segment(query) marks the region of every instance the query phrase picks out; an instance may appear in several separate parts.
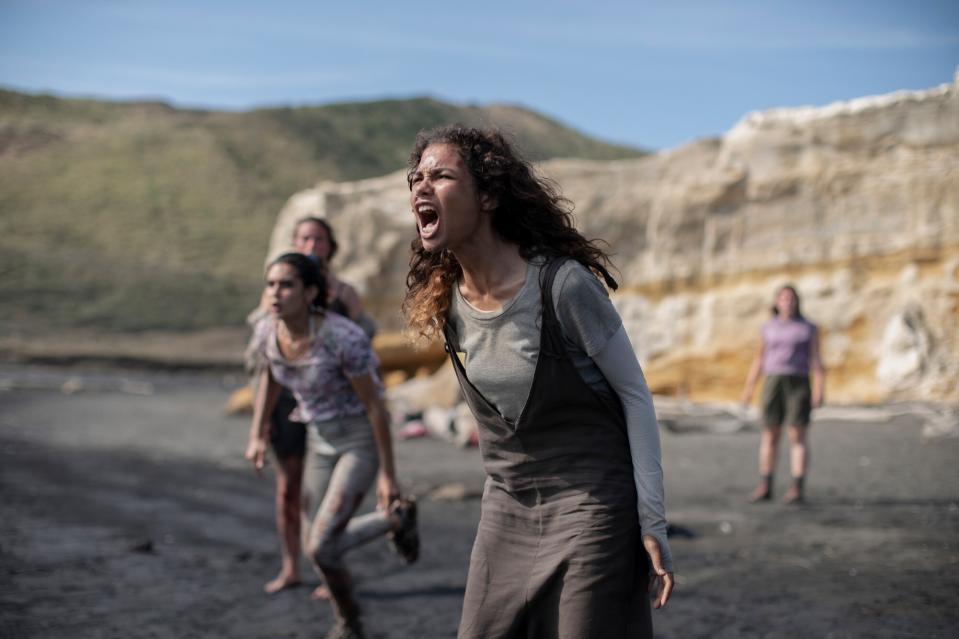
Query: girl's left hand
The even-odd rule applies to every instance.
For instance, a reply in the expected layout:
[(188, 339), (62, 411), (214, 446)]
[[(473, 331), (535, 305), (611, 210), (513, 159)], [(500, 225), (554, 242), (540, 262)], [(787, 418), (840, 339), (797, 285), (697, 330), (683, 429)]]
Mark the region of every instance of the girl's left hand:
[(400, 497), (400, 489), (395, 477), (389, 476), (380, 470), (377, 479), (377, 508), (384, 510), (388, 510), (391, 503)]
[(255, 471), (259, 474), (265, 465), (266, 451), (266, 443), (265, 439), (257, 437), (251, 437), (245, 452), (245, 458), (252, 462)]
[(653, 535), (643, 535), (644, 546), (650, 558), (654, 575), (650, 580), (649, 589), (653, 599), (653, 608), (657, 609), (665, 606), (671, 595), (674, 585), (674, 575), (663, 567), (662, 560), (662, 555), (659, 543)]

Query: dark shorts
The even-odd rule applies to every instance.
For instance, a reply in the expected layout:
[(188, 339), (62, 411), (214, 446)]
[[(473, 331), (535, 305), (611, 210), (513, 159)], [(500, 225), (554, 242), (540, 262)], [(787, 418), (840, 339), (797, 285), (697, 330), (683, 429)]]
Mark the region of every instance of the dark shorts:
[(808, 376), (780, 375), (767, 375), (765, 380), (762, 392), (762, 414), (764, 426), (775, 427), (784, 425), (791, 426), (804, 426), (809, 423), (811, 411), (811, 390)]
[(294, 422), (289, 419), (290, 414), (296, 406), (296, 401), (292, 394), (286, 388), (282, 388), (275, 408), (271, 418), (270, 444), (277, 458), (303, 457), (306, 449), (306, 430), (305, 425), (299, 422)]

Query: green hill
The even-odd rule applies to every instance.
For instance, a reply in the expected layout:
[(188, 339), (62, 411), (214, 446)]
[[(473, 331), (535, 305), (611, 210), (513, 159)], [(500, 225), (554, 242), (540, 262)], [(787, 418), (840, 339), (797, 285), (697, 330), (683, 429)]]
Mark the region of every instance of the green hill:
[(240, 113), (176, 109), (161, 103), (126, 103), (54, 98), (0, 90), (0, 304), (4, 308), (0, 329), (23, 328), (97, 327), (112, 330), (170, 329), (183, 330), (239, 324), (258, 294), (260, 269), (276, 214), (290, 195), (323, 179), (352, 180), (385, 174), (403, 167), (416, 131), (445, 123), (496, 124), (512, 133), (530, 158), (573, 157), (608, 159), (641, 156), (640, 150), (601, 143), (527, 110), (511, 106), (461, 107), (426, 98), (297, 108), (273, 108)]

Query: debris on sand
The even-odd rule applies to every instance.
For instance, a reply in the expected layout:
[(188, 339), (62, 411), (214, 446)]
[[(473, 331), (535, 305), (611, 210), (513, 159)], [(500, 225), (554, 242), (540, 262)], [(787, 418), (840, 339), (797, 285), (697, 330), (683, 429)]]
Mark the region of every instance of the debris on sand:
[(253, 413), (253, 392), (250, 385), (246, 385), (232, 392), (224, 407), (224, 414), (228, 416), (235, 416)]
[(84, 374), (80, 375), (73, 374), (67, 375), (54, 371), (33, 371), (24, 369), (16, 371), (0, 373), (0, 391), (41, 391), (54, 390), (66, 395), (74, 395), (82, 392), (91, 393), (116, 393), (143, 396), (153, 396), (155, 391), (154, 385), (150, 382), (113, 375)]
[(690, 528), (680, 525), (672, 523), (668, 523), (667, 528), (667, 538), (678, 538), (693, 539), (697, 537), (697, 533)]
[[(729, 403), (705, 404), (656, 395), (654, 399), (658, 422), (661, 428), (675, 434), (684, 434), (704, 432), (715, 434), (733, 434), (759, 429), (760, 414), (755, 408)], [(959, 413), (955, 407), (929, 403), (910, 402), (875, 406), (826, 406), (816, 409), (813, 414), (813, 420), (820, 421), (860, 423), (887, 423), (900, 417), (913, 417), (921, 423), (921, 441), (926, 442), (937, 439), (959, 437)]]
[(670, 432), (681, 434), (697, 432), (708, 432), (716, 434), (732, 434), (755, 429), (758, 421), (758, 413), (753, 409), (748, 409), (737, 404), (710, 404), (694, 403), (690, 401), (655, 395), (654, 401), (657, 417), (660, 427)]
[(458, 482), (454, 482), (440, 485), (435, 488), (429, 493), (428, 498), (433, 501), (464, 501), (470, 499), (478, 499), (482, 495), (475, 491), (471, 491), (465, 484)]
[(132, 552), (146, 554), (154, 554), (155, 551), (153, 541), (150, 539), (146, 539), (139, 542), (133, 544), (128, 548)]

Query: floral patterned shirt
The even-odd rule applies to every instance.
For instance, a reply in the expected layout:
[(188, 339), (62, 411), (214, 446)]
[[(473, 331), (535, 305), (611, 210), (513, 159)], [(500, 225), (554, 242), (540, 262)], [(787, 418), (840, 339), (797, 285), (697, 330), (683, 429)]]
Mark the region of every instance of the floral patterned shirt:
[(257, 323), (253, 333), (259, 358), (269, 365), (273, 380), (291, 391), (297, 401), (297, 407), (290, 415), (291, 420), (305, 423), (326, 421), (331, 419), (362, 414), (365, 409), (349, 380), (366, 374), (371, 374), (382, 395), (382, 386), (377, 373), (379, 362), (365, 333), (351, 321), (334, 313), (327, 313), (322, 318), (317, 317), (316, 335), (308, 351), (295, 360), (287, 360), (281, 353), (277, 344), (277, 319), (269, 315)]

